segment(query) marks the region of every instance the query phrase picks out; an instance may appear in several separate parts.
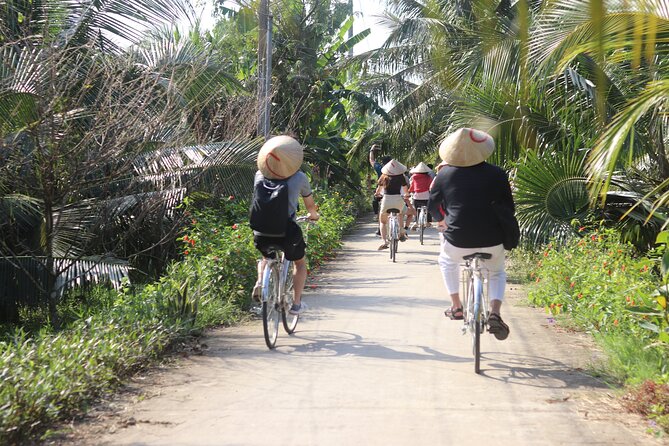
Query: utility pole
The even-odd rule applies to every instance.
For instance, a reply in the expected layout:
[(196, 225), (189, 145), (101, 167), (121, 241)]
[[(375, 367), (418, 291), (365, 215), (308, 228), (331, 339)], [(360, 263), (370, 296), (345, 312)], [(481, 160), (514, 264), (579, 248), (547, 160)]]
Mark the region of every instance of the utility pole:
[(258, 118), (258, 123), (257, 134), (264, 136), (266, 140), (270, 131), (266, 128), (266, 124), (269, 120), (267, 114), (267, 107), (269, 92), (269, 86), (271, 82), (271, 63), (267, 63), (268, 43), (269, 7), (269, 0), (260, 0), (258, 12), (258, 66), (257, 73), (258, 77), (257, 90)]
[[(353, 0), (349, 0), (348, 5), (350, 17), (353, 17), (354, 13), (353, 4)], [(354, 33), (353, 29), (353, 25), (349, 28), (348, 33), (348, 38), (349, 40), (353, 38)], [(349, 57), (353, 57), (353, 48), (351, 47), (348, 52)]]

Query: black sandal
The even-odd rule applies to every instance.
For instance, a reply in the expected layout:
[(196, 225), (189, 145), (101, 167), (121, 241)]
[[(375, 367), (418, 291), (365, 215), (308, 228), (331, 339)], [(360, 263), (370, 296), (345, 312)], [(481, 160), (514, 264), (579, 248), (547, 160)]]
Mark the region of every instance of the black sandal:
[(488, 319), (488, 332), (494, 334), (495, 338), (499, 340), (505, 340), (508, 336), (510, 332), (508, 325), (504, 323), (499, 314), (491, 313)]
[(444, 312), (445, 316), (453, 320), (464, 320), (463, 309), (462, 307), (452, 307), (450, 308), (445, 310)]

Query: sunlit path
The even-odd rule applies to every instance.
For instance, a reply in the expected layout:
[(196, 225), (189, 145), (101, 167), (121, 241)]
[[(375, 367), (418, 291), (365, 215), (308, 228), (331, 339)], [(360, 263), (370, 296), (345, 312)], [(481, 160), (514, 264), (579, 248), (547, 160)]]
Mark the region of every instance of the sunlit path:
[[(436, 231), (430, 230), (422, 247), (415, 236), (401, 245), (396, 265), (389, 261), (387, 252), (375, 251), (379, 243), (371, 223), (361, 225), (347, 241), (338, 258), (328, 266), (304, 298), (311, 305), (293, 337), (280, 333), (276, 351), (266, 350), (260, 321), (211, 333), (205, 355), (189, 357), (151, 377), (152, 383), (142, 390), (148, 396), (128, 405), (107, 425), (85, 435), (90, 444), (131, 445), (459, 445), (479, 444), (516, 445), (612, 445), (657, 444), (640, 430), (637, 419), (621, 414), (603, 384), (581, 372), (591, 358), (587, 343), (576, 336), (561, 334), (548, 325), (541, 312), (509, 303), (504, 308), (512, 332), (508, 340), (500, 343), (487, 334), (483, 340), (483, 375), (474, 375), (469, 338), (461, 336), (459, 323), (445, 319), (442, 313), (447, 304), (435, 259), (438, 246)], [(515, 288), (509, 287), (512, 302)]]

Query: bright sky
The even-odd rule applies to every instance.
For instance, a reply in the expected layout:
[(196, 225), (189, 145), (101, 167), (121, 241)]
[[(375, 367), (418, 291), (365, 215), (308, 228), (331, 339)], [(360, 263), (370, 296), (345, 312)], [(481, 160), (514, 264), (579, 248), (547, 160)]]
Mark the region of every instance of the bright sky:
[[(361, 53), (380, 47), (388, 35), (387, 29), (377, 23), (379, 20), (378, 16), (382, 14), (385, 6), (385, 1), (381, 0), (353, 0), (353, 5), (355, 17), (354, 27), (354, 33), (360, 32), (367, 28), (371, 28), (371, 34), (363, 41), (355, 47), (355, 53)], [(213, 26), (214, 22), (212, 15), (213, 6), (211, 0), (191, 0), (194, 5), (202, 5), (204, 2), (204, 6), (196, 6), (196, 11), (201, 11), (202, 24), (205, 29), (209, 29)]]

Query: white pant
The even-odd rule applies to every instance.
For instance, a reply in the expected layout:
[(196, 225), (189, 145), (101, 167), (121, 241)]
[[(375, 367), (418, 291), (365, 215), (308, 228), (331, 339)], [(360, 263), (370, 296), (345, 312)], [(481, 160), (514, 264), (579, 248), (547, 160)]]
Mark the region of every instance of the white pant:
[(503, 300), (506, 281), (506, 275), (504, 267), (505, 256), (503, 244), (491, 247), (469, 248), (462, 248), (456, 247), (449, 243), (440, 232), (441, 249), (438, 260), (444, 282), (449, 294), (455, 294), (460, 292), (460, 269), (459, 265), (463, 262), (463, 256), (477, 252), (489, 253), (492, 254), (492, 258), (484, 261), (483, 265), (488, 271), (490, 300)]

